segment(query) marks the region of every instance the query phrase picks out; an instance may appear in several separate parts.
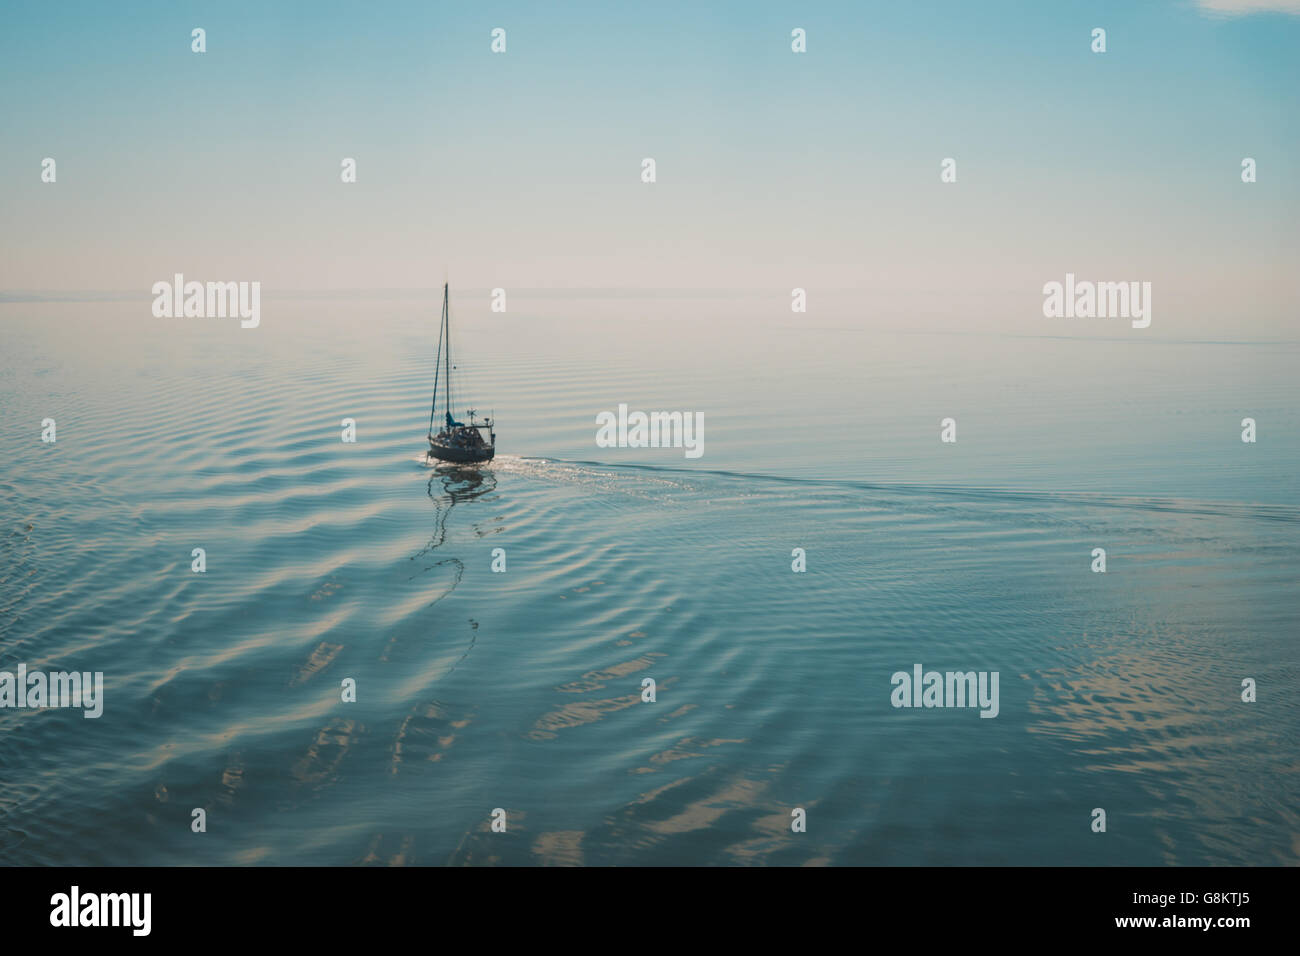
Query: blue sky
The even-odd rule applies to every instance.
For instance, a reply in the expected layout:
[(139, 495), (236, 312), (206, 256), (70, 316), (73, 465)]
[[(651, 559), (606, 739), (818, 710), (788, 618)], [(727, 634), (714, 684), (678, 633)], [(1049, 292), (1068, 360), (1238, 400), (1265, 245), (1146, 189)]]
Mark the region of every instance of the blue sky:
[[(1186, 302), (1221, 309), (1225, 273), (1252, 289), (1249, 305), (1278, 323), (1294, 313), (1300, 183), (1300, 15), (1215, 11), (1247, 0), (1109, 3), (685, 3), (633, 4), (268, 3), (6, 4), (0, 22), (0, 109), (7, 127), (0, 155), (0, 290), (143, 289), (171, 273), (258, 280), (274, 289), (428, 288), (447, 270), (463, 285), (706, 288), (806, 285), (837, 290), (871, 289), (904, 308), (911, 290), (984, 300), (1073, 271), (1187, 284)], [(939, 184), (939, 161), (957, 158), (958, 184)], [(342, 157), (357, 158), (359, 183), (338, 182)], [(1258, 159), (1259, 183), (1240, 183), (1241, 157)], [(790, 29), (807, 29), (808, 54), (790, 53)], [(58, 160), (58, 184), (40, 183), (42, 157)], [(190, 29), (207, 29), (208, 53), (190, 53)], [(491, 55), (489, 32), (507, 29), (508, 53)], [(640, 160), (657, 160), (658, 183), (640, 183)], [(1091, 53), (1090, 30), (1107, 29), (1108, 53)]]

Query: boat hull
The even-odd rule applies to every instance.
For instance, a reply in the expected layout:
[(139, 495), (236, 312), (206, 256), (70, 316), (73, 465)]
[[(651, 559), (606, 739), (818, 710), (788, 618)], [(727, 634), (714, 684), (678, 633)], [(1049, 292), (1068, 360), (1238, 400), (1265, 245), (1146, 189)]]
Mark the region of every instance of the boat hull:
[(457, 447), (430, 441), (430, 455), (440, 460), (457, 463), (480, 463), (493, 460), (495, 449), (491, 446), (476, 448)]

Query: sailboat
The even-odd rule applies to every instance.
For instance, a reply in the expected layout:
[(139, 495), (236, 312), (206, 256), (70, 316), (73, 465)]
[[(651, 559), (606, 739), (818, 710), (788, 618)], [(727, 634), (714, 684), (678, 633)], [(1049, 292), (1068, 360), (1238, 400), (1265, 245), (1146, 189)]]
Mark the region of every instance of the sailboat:
[[(495, 449), (494, 420), (490, 417), (478, 420), (475, 409), (467, 409), (468, 423), (457, 421), (451, 408), (450, 379), (449, 299), (448, 283), (444, 283), (444, 293), (434, 387), (428, 438), (430, 445), (429, 455), (443, 461), (459, 463), (477, 463), (489, 461), (494, 457)], [(444, 418), (442, 426), (436, 434), (433, 429), (438, 405), (440, 377), (444, 388)]]

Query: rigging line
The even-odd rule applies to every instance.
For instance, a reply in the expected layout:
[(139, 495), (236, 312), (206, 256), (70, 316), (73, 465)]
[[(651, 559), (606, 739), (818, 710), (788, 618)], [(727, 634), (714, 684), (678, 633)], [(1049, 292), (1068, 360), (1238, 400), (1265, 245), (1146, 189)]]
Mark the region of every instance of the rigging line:
[(444, 283), (444, 304), (443, 313), (446, 330), (446, 353), (445, 357), (446, 371), (446, 411), (449, 421), (452, 421), (450, 393), (450, 346), (451, 348), (449, 321), (449, 285)]
[[(431, 408), (431, 414), (429, 428), (429, 435), (432, 436), (432, 430), (436, 406), (436, 399), (438, 386), (439, 358), (441, 358), (443, 342), (443, 326), (440, 321), (439, 331), (438, 350), (435, 360), (435, 380)], [(446, 307), (446, 301), (444, 298), (444, 311)]]

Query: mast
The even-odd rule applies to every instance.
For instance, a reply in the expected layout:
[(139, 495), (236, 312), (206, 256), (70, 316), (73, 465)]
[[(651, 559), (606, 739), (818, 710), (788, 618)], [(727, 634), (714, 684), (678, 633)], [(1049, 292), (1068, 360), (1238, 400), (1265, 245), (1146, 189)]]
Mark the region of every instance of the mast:
[(446, 368), (445, 372), (446, 384), (445, 388), (446, 398), (446, 412), (449, 424), (452, 420), (450, 409), (450, 351), (448, 283), (444, 282), (444, 298), (443, 311), (444, 327), (446, 331), (446, 356), (445, 360)]

